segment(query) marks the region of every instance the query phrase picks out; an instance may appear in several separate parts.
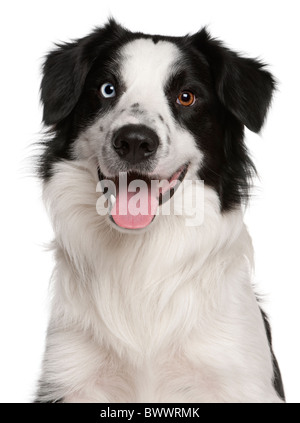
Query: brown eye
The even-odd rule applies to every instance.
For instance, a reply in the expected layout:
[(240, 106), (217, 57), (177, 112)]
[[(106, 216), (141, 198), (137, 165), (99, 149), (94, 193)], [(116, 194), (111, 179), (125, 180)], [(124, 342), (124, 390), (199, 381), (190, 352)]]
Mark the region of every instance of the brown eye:
[(196, 99), (195, 95), (192, 92), (188, 91), (182, 91), (177, 98), (176, 102), (181, 105), (184, 106), (190, 106), (194, 104)]

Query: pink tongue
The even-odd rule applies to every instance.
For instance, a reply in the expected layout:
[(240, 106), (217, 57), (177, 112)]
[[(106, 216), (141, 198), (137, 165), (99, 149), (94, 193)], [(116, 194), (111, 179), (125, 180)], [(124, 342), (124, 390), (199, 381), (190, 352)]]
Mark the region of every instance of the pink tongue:
[(119, 180), (120, 184), (116, 194), (116, 201), (111, 211), (111, 215), (115, 223), (122, 228), (133, 229), (140, 229), (149, 225), (152, 221), (157, 212), (157, 209), (159, 205), (159, 193), (165, 195), (170, 189), (175, 187), (178, 181), (178, 179), (184, 168), (181, 168), (174, 174), (171, 179), (162, 181), (159, 192), (151, 189), (151, 185), (149, 181), (137, 189), (134, 189), (134, 185), (130, 190), (135, 192), (129, 192), (130, 181), (123, 178), (127, 175), (123, 175)]
[[(150, 187), (143, 189), (139, 193), (129, 191), (125, 189), (117, 192), (116, 201), (111, 211), (111, 215), (115, 223), (122, 228), (133, 229), (140, 229), (149, 225), (152, 221), (156, 213), (159, 203), (159, 199), (152, 195)], [(137, 195), (134, 199), (133, 197)]]

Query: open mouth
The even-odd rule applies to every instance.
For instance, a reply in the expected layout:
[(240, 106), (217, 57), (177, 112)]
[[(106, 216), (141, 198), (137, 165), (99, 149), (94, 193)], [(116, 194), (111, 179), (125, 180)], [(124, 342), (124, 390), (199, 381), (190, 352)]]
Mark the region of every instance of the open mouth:
[(141, 229), (147, 227), (154, 219), (157, 213), (158, 207), (170, 199), (174, 194), (180, 184), (183, 180), (187, 172), (189, 163), (181, 167), (167, 179), (160, 179), (159, 176), (150, 176), (141, 174), (134, 172), (121, 172), (118, 176), (110, 178), (105, 177), (98, 167), (98, 175), (104, 194), (109, 202), (109, 215), (111, 220), (118, 226), (125, 229)]

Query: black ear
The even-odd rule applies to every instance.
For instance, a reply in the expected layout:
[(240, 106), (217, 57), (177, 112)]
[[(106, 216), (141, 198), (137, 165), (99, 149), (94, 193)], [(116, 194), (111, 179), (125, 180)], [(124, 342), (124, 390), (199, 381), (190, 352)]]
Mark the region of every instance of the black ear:
[(83, 62), (82, 57), (82, 49), (79, 41), (58, 46), (58, 49), (49, 53), (43, 67), (44, 74), (41, 85), (41, 97), (44, 107), (43, 119), (46, 125), (56, 124), (64, 118), (71, 112), (79, 98), (84, 82), (90, 66), (88, 62)]
[(257, 132), (261, 129), (270, 103), (275, 84), (273, 77), (268, 71), (264, 70), (264, 64), (257, 60), (241, 57), (236, 53), (223, 46), (221, 42), (211, 38), (205, 28), (191, 37), (193, 46), (205, 56), (211, 69), (217, 93), (220, 100), (227, 109), (252, 131)]
[(47, 55), (43, 68), (43, 77), (41, 85), (41, 97), (44, 107), (43, 119), (46, 125), (52, 125), (57, 123), (70, 114), (77, 102), (81, 93), (88, 73), (101, 48), (111, 40), (115, 40), (118, 35), (125, 30), (112, 19), (102, 28), (96, 29), (91, 35), (73, 42), (57, 45), (57, 49), (54, 50)]

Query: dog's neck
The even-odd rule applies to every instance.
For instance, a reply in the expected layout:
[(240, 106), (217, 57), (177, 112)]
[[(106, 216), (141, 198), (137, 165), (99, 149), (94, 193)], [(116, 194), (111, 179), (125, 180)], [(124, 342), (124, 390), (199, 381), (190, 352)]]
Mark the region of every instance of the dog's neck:
[[(87, 172), (85, 167), (79, 168), (67, 163), (61, 163), (59, 169), (45, 187), (44, 194), (52, 218), (55, 235), (56, 267), (54, 288), (58, 302), (53, 304), (53, 314), (57, 316), (57, 320), (71, 325), (74, 318), (86, 327), (100, 327), (102, 332), (95, 335), (101, 339), (105, 329), (107, 338), (113, 337), (113, 345), (118, 338), (120, 354), (124, 349), (136, 350), (140, 356), (156, 351), (181, 331), (188, 333), (199, 320), (199, 313), (203, 316), (208, 306), (222, 310), (223, 305), (223, 289), (227, 289), (227, 280), (237, 280), (237, 271), (246, 279), (250, 277), (252, 257), (251, 241), (244, 225), (241, 209), (223, 214), (219, 211), (218, 196), (209, 188), (205, 188), (204, 222), (198, 227), (186, 227), (184, 218), (179, 216), (158, 216), (152, 227), (147, 232), (133, 235), (121, 233), (108, 225), (107, 221), (96, 213), (97, 194), (91, 182), (92, 175)], [(102, 325), (95, 323), (101, 319)], [(72, 313), (76, 308), (76, 316)], [(151, 338), (155, 332), (156, 338)]]
[(62, 162), (57, 165), (56, 171), (51, 179), (44, 185), (44, 198), (52, 220), (56, 243), (68, 258), (78, 273), (87, 268), (96, 270), (108, 266), (121, 268), (125, 274), (128, 269), (151, 269), (160, 264), (159, 274), (163, 275), (164, 268), (172, 270), (193, 260), (197, 257), (197, 268), (200, 269), (208, 257), (211, 259), (218, 253), (229, 256), (230, 254), (247, 255), (252, 261), (252, 251), (251, 242), (243, 223), (243, 213), (241, 208), (228, 212), (221, 213), (218, 197), (214, 190), (204, 186), (203, 206), (203, 218), (201, 224), (197, 226), (187, 226), (185, 216), (169, 215), (171, 216), (159, 215), (146, 231), (141, 233), (123, 233), (109, 224), (106, 216), (98, 216), (96, 206), (99, 195), (96, 191), (97, 177), (88, 170), (87, 163), (83, 162), (82, 166), (67, 162)]

